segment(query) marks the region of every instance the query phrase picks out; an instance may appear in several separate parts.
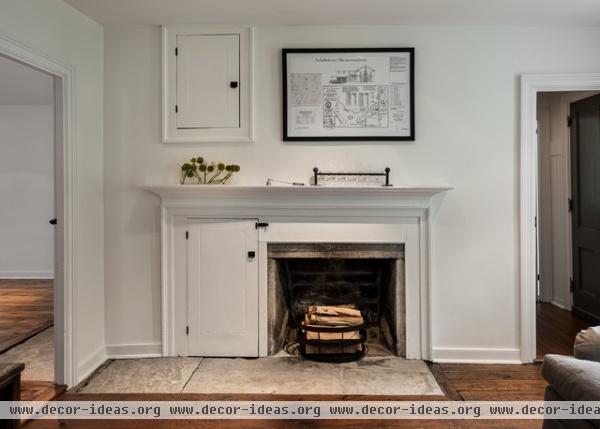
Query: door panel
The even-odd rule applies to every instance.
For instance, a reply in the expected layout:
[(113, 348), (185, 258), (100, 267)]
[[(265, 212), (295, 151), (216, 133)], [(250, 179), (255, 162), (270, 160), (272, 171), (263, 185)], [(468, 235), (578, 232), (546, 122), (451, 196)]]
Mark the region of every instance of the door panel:
[(573, 310), (592, 321), (600, 321), (600, 94), (571, 104), (571, 115), (572, 119), (571, 134), (571, 164), (573, 212), (572, 216), (573, 238), (573, 279), (574, 283), (573, 300)]
[(188, 356), (258, 356), (258, 268), (257, 257), (248, 257), (248, 252), (257, 252), (258, 236), (254, 221), (224, 220), (190, 220), (188, 224), (188, 327)]
[(239, 34), (224, 35), (177, 35), (177, 86), (176, 91), (178, 111), (177, 116), (177, 127), (181, 129), (190, 128), (239, 128), (239, 86), (233, 87), (231, 82), (239, 82)]

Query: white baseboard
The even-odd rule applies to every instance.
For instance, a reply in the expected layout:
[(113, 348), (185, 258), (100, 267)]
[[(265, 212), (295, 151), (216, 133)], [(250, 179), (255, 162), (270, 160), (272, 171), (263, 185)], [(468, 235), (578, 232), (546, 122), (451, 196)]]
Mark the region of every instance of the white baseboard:
[(551, 304), (563, 310), (570, 311), (572, 310), (566, 305), (562, 299), (557, 299), (552, 301), (551, 300)]
[(53, 279), (54, 275), (53, 271), (0, 271), (0, 279), (45, 279)]
[(162, 357), (162, 343), (142, 343), (140, 344), (125, 344), (107, 345), (106, 349), (108, 358), (111, 359), (124, 359), (139, 358)]
[(470, 348), (448, 347), (440, 347), (432, 349), (432, 361), (439, 363), (464, 363), (501, 364), (522, 364), (520, 350), (515, 348)]
[(76, 380), (77, 381), (73, 384), (76, 385), (87, 378), (90, 375), (107, 360), (106, 350), (105, 347), (101, 347), (87, 357), (88, 358), (83, 359), (78, 367), (78, 372)]

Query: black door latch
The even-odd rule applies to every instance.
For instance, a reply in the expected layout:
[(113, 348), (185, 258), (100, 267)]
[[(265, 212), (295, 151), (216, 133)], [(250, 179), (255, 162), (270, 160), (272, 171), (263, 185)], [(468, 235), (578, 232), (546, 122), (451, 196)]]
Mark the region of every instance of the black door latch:
[(239, 84), (238, 83), (237, 81), (231, 81), (230, 83), (230, 87), (233, 89), (237, 88)]
[(254, 251), (248, 251), (248, 258), (250, 259), (254, 259), (256, 255), (256, 252)]
[(57, 224), (57, 220), (55, 217), (54, 219), (52, 219), (48, 222), (52, 225), (56, 225)]

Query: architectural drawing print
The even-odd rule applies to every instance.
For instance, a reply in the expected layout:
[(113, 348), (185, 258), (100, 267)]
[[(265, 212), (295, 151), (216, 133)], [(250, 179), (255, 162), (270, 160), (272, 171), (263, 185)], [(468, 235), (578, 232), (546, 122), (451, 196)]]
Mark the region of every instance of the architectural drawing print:
[(329, 85), (323, 87), (323, 128), (389, 128), (389, 86), (383, 85), (353, 85), (349, 86)]
[(283, 111), (284, 124), (283, 141), (324, 140), (414, 140), (413, 73), (413, 48), (374, 48), (356, 49), (343, 48), (339, 49), (283, 49), (283, 76), (284, 80)]
[(367, 65), (363, 65), (357, 69), (351, 70), (337, 70), (336, 75), (328, 82), (331, 84), (362, 83), (372, 83), (375, 69)]

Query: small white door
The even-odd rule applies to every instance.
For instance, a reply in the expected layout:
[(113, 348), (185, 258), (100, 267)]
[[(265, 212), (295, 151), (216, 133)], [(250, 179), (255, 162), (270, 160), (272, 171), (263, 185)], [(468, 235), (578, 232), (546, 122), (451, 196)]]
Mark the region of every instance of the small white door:
[(239, 128), (240, 104), (239, 77), (240, 73), (239, 64), (239, 34), (227, 34), (223, 35), (177, 35), (177, 86), (176, 91), (177, 103), (177, 128)]
[(209, 356), (254, 357), (258, 356), (258, 233), (255, 226), (256, 221), (244, 220), (205, 220), (189, 219), (188, 227), (188, 356)]

